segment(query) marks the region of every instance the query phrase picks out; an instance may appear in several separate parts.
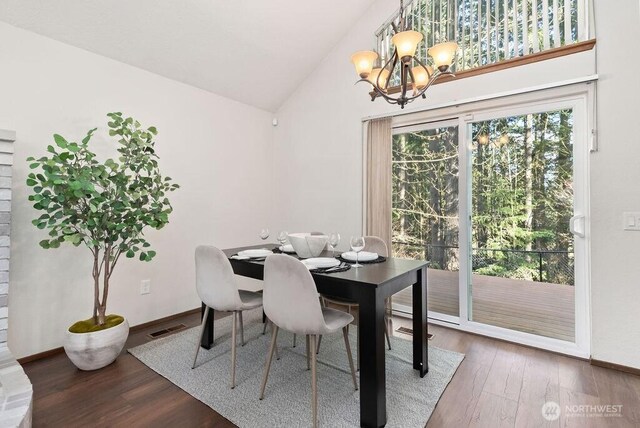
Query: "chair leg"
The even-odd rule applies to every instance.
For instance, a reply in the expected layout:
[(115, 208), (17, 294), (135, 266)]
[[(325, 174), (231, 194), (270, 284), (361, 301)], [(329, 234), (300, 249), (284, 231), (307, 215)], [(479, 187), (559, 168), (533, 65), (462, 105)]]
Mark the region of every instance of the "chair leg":
[(203, 319), (201, 325), (200, 333), (198, 337), (196, 351), (194, 358), (193, 364), (192, 365), (192, 369), (194, 369), (197, 361), (197, 357), (200, 349), (201, 347), (201, 340), (204, 333), (205, 327), (207, 320), (209, 310), (209, 306), (205, 306), (205, 311), (203, 315)]
[(235, 311), (233, 314), (232, 330), (231, 351), (232, 366), (231, 371), (231, 389), (235, 388), (235, 382), (236, 360), (236, 352), (237, 330), (237, 314)]
[(261, 401), (264, 397), (264, 393), (266, 385), (268, 378), (270, 368), (274, 352), (277, 347), (276, 346), (277, 337), (279, 329), (274, 323), (271, 330), (273, 330), (270, 348), (267, 359), (264, 371), (263, 379), (261, 387), (261, 390), (259, 398)]
[(269, 319), (267, 318), (263, 324), (263, 330), (262, 334), (264, 335), (266, 334), (266, 330), (269, 323)]
[(347, 331), (346, 326), (342, 329), (343, 331), (343, 335), (348, 358), (354, 386), (355, 390), (358, 390), (358, 386), (356, 378), (355, 370), (352, 355), (350, 344)]
[(242, 311), (239, 311), (238, 313), (240, 330), (241, 346), (244, 346), (245, 344), (244, 336), (243, 321), (243, 316)]
[(311, 369), (310, 368), (310, 336), (308, 335), (305, 336), (306, 340), (306, 348), (307, 366), (307, 370)]
[(294, 332), (293, 339), (293, 348), (297, 347), (296, 346), (296, 342), (297, 336)]
[(319, 335), (318, 338), (316, 350), (316, 354), (319, 354), (320, 347), (321, 341), (323, 336), (321, 335)]
[(386, 339), (388, 344), (388, 349), (390, 350), (392, 349), (391, 346), (389, 329), (388, 318), (385, 316), (384, 320), (385, 324), (385, 331), (384, 329)]
[[(311, 372), (312, 380), (311, 378), (312, 390), (312, 409), (313, 427), (316, 428), (317, 426), (317, 383), (316, 360), (316, 356), (314, 352), (311, 352)], [(310, 349), (315, 350), (316, 348), (316, 335), (310, 335), (310, 343)]]

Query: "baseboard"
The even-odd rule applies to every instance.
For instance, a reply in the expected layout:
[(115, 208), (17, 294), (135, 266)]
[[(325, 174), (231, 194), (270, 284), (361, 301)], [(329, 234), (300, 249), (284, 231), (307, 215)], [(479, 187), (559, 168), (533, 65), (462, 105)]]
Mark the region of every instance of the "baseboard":
[(591, 365), (615, 370), (635, 375), (640, 377), (640, 368), (631, 367), (609, 362), (598, 360), (592, 358), (590, 361)]
[[(159, 324), (167, 322), (186, 316), (198, 313), (200, 314), (201, 308), (197, 308), (168, 316), (130, 327), (130, 333), (139, 331), (153, 326)], [(17, 359), (17, 360), (21, 365), (53, 356), (64, 352), (64, 347), (59, 347), (53, 349), (27, 356)]]
[(17, 359), (18, 363), (22, 365), (35, 361), (51, 357), (64, 352), (64, 347), (59, 347), (53, 349), (20, 358)]

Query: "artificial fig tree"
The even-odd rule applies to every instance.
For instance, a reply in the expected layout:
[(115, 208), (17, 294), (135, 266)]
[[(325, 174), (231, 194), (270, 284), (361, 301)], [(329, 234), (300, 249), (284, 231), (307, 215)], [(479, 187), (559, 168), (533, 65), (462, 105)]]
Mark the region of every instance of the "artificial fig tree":
[(117, 112), (108, 114), (109, 135), (118, 139), (118, 160), (110, 159), (101, 162), (90, 148), (89, 143), (96, 129), (91, 129), (80, 142), (70, 142), (58, 134), (54, 135), (55, 146), (48, 145), (48, 155), (36, 159), (32, 157), (27, 159), (33, 172), (28, 175), (27, 184), (33, 191), (29, 198), (36, 210), (44, 212), (33, 223), (38, 229), (49, 229), (49, 237), (39, 243), (44, 249), (57, 248), (65, 242), (78, 246), (87, 245), (93, 256), (93, 278), (94, 296), (93, 321), (96, 326), (104, 326), (110, 279), (115, 267), (123, 254), (129, 258), (137, 257), (142, 261), (151, 261), (155, 255), (144, 235), (145, 228), (162, 229), (168, 222), (172, 207), (166, 195), (179, 187), (170, 177), (162, 177), (154, 147), (154, 137), (158, 134), (155, 127), (144, 128), (137, 120)]

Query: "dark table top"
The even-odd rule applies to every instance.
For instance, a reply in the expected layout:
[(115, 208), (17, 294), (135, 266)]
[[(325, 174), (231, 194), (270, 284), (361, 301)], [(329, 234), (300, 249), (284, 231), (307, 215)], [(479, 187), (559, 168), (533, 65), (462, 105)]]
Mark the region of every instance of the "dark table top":
[[(330, 273), (318, 273), (312, 272), (313, 276), (328, 277), (338, 281), (356, 282), (379, 286), (383, 285), (401, 276), (427, 266), (427, 261), (423, 260), (415, 260), (395, 258), (389, 257), (385, 262), (372, 264), (365, 264), (360, 268), (352, 268), (344, 272)], [(228, 258), (246, 249), (256, 249), (260, 248), (273, 249), (279, 245), (273, 244), (263, 244), (227, 249), (223, 250)], [(230, 259), (232, 263), (243, 263), (264, 264), (264, 261), (239, 260)], [(319, 257), (332, 257), (332, 251), (325, 251)], [(297, 258), (295, 254), (292, 255)]]

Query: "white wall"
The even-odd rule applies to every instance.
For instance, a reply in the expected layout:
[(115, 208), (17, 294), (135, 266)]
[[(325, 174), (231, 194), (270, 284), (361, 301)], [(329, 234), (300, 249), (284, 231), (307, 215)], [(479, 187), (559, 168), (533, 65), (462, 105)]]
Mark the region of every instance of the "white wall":
[(597, 359), (640, 368), (640, 324), (638, 316), (640, 303), (640, 232), (622, 231), (623, 211), (640, 211), (640, 134), (638, 130), (638, 116), (640, 112), (640, 58), (627, 48), (627, 42), (640, 40), (640, 3), (636, 0), (622, 0), (613, 7), (607, 2), (595, 1), (598, 54), (598, 130), (599, 152), (591, 157), (592, 272), (592, 357)]
[[(593, 249), (592, 265), (593, 337), (593, 357), (640, 368), (640, 324), (634, 321), (640, 296), (640, 266), (638, 262), (640, 233), (622, 232), (622, 210), (640, 210), (640, 198), (636, 183), (640, 182), (638, 135), (633, 126), (640, 111), (639, 68), (638, 57), (627, 50), (629, 41), (639, 40), (637, 0), (625, 0), (615, 7), (607, 7), (606, 2), (597, 2), (596, 17), (599, 52), (598, 62), (601, 79), (599, 95), (600, 153), (592, 155), (592, 189), (591, 193)], [(277, 113), (279, 125), (275, 132), (274, 155), (277, 188), (276, 201), (282, 209), (274, 220), (278, 228), (301, 230), (315, 229), (342, 232), (344, 246), (350, 235), (362, 230), (362, 137), (361, 118), (375, 114), (399, 112), (399, 108), (377, 99), (373, 104), (367, 97), (368, 88), (361, 84), (353, 86), (356, 76), (349, 59), (354, 51), (372, 46), (371, 35), (392, 12), (396, 5), (386, 0), (379, 0), (363, 16), (316, 70), (297, 90)], [(427, 92), (428, 99), (415, 101), (408, 108), (424, 108), (444, 102), (458, 100), (595, 74), (595, 50), (570, 56), (435, 86)]]
[[(85, 51), (0, 23), (0, 128), (16, 130), (11, 257), (9, 346), (17, 358), (61, 346), (65, 330), (72, 322), (92, 316), (91, 258), (88, 249), (68, 247), (57, 250), (42, 250), (37, 243), (45, 236), (29, 223), (37, 214), (28, 201), (25, 180), (28, 173), (26, 157), (43, 155), (55, 132), (71, 139), (80, 139), (88, 129), (97, 126), (101, 129), (93, 142), (100, 153), (111, 153), (116, 144), (106, 134), (106, 112), (122, 111), (137, 118), (145, 125), (158, 127), (157, 147), (162, 171), (183, 187), (171, 195), (174, 211), (166, 228), (148, 235), (158, 254), (151, 264), (129, 259), (122, 260), (113, 276), (108, 312), (123, 314), (134, 325), (197, 307), (199, 302), (195, 293), (193, 251), (198, 243), (211, 243), (222, 247), (256, 243), (258, 230), (268, 224), (271, 216), (270, 200), (272, 139), (271, 114)], [(141, 279), (151, 279), (151, 294), (142, 296), (138, 293)]]

